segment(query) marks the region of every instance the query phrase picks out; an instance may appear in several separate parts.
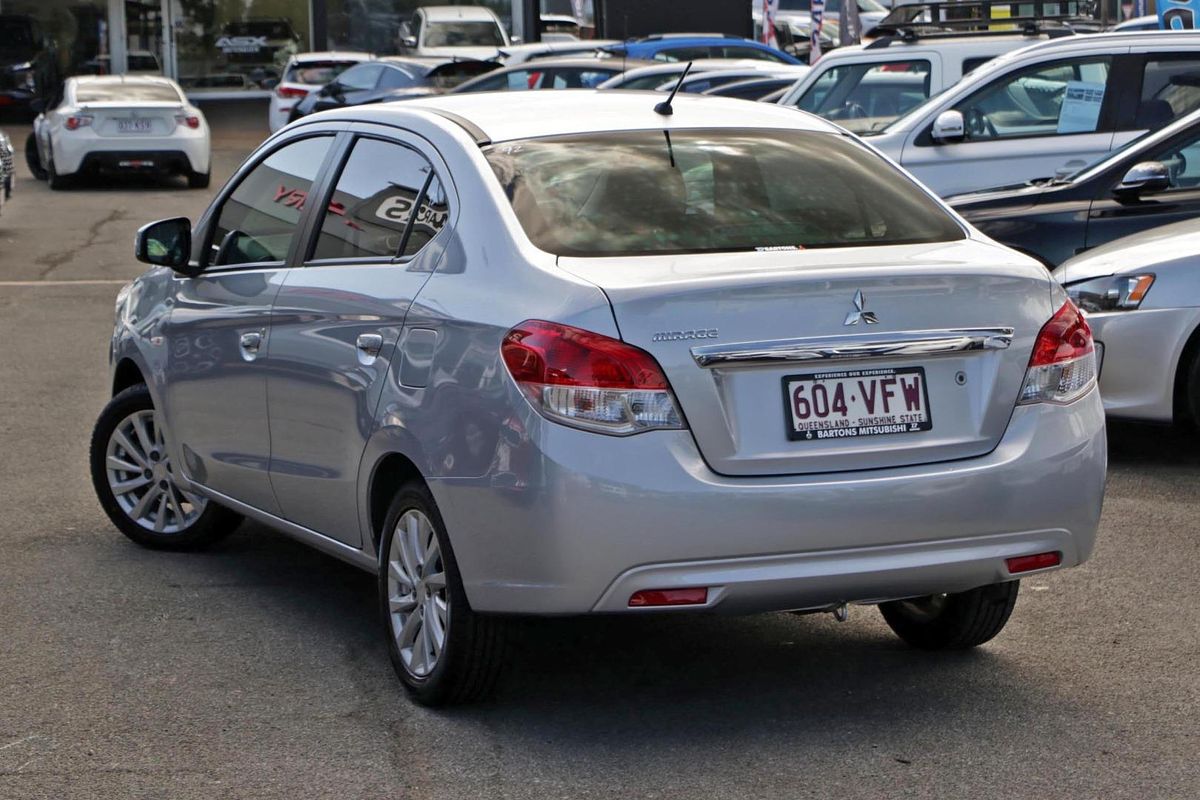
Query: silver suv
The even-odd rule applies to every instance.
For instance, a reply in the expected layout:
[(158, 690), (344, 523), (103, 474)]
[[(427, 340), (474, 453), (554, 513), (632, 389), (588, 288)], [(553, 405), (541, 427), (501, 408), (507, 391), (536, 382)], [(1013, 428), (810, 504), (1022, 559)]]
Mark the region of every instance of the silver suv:
[(843, 611), (847, 603), (876, 604), (899, 636), (921, 648), (975, 647), (1001, 631), (1016, 600), (1019, 576), (1084, 562), (1094, 547), (1105, 476), (1104, 422), (1088, 325), (1040, 265), (981, 236), (900, 171), (831, 123), (773, 105), (680, 96), (667, 116), (644, 94), (570, 91), (450, 97), (321, 113), (281, 130), (249, 158), (194, 227), (184, 218), (157, 222), (138, 232), (137, 257), (155, 266), (119, 293), (111, 351), (113, 396), (95, 428), (91, 461), (96, 491), (116, 526), (147, 547), (193, 548), (214, 542), (246, 515), (375, 574), (390, 656), (403, 683), (424, 703), (463, 701), (486, 693), (503, 658), (503, 615), (684, 612)]

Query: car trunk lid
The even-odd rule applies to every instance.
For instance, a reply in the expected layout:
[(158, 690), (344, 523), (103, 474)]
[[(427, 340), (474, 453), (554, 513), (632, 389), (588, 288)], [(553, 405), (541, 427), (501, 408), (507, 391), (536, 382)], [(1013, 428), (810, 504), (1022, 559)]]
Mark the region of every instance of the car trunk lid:
[(185, 113), (181, 103), (158, 102), (141, 102), (134, 104), (115, 102), (91, 102), (80, 105), (80, 113), (93, 115), (91, 127), (98, 136), (121, 138), (136, 138), (140, 136), (167, 136), (173, 134), (178, 124), (175, 116)]

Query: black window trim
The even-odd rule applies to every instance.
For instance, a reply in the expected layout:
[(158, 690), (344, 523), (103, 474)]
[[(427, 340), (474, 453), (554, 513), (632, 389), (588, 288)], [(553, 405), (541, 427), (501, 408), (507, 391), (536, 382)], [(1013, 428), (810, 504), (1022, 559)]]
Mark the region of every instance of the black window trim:
[[(352, 131), (346, 134), (347, 139), (338, 155), (336, 166), (328, 162), (322, 167), (331, 171), (320, 194), (321, 202), (313, 207), (322, 211), (312, 213), (308, 228), (304, 233), (307, 245), (296, 253), (304, 255), (299, 264), (301, 268), (313, 268), (339, 266), (399, 265), (408, 263), (422, 253), (432, 240), (415, 253), (403, 256), (415, 222), (416, 211), (424, 200), (433, 180), (437, 175), (437, 169), (428, 155), (413, 145), (380, 133)], [(318, 259), (313, 258), (328, 205), (331, 201), (338, 182), (357, 142), (365, 139), (371, 139), (410, 149), (422, 158), (429, 166), (429, 173), (416, 197), (414, 208), (397, 249), (397, 256), (346, 257)]]
[(306, 139), (328, 137), (331, 141), (324, 160), (318, 168), (314, 182), (309, 192), (310, 196), (320, 190), (332, 158), (339, 152), (339, 141), (346, 135), (344, 123), (336, 128), (323, 127), (310, 130), (302, 129), (292, 136), (271, 143), (269, 147), (256, 152), (243, 164), (209, 207), (199, 223), (204, 226), (195, 263), (203, 275), (267, 268), (285, 268), (295, 265), (299, 244), (307, 228), (307, 220), (312, 217), (311, 204), (302, 210), (286, 256), (283, 260), (279, 260), (223, 265), (211, 265), (212, 244), (217, 224), (225, 204), (250, 173), (256, 169), (275, 153), (291, 145)]

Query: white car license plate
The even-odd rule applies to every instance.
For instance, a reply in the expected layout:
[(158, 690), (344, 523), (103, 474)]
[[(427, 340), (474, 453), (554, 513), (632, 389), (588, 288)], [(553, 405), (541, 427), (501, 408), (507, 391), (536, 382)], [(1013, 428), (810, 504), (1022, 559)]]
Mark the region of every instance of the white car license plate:
[(149, 133), (152, 129), (152, 119), (130, 118), (118, 118), (118, 133)]
[(789, 440), (812, 440), (920, 432), (930, 430), (932, 425), (925, 374), (922, 367), (835, 370), (819, 373), (785, 376), (783, 380)]

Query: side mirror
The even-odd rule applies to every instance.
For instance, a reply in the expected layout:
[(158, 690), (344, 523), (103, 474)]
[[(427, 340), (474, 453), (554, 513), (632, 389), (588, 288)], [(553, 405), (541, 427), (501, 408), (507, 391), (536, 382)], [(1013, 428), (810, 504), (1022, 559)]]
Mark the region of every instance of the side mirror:
[(1163, 163), (1155, 161), (1137, 163), (1126, 173), (1120, 184), (1114, 188), (1114, 195), (1136, 198), (1144, 194), (1150, 194), (1167, 190), (1170, 186), (1170, 174), (1168, 169)]
[(963, 114), (956, 110), (947, 110), (938, 115), (933, 124), (931, 135), (934, 140), (940, 142), (958, 141), (963, 139), (965, 135), (965, 124)]
[(135, 255), (138, 260), (148, 264), (168, 267), (187, 276), (195, 273), (188, 269), (191, 248), (191, 223), (186, 217), (177, 217), (154, 222), (141, 227), (137, 232), (135, 240)]
[(410, 48), (415, 49), (418, 43), (416, 36), (405, 36), (402, 40), (402, 45), (406, 48)]
[(523, 43), (523, 37), (518, 35), (510, 36), (510, 43), (514, 45), (521, 44)]

